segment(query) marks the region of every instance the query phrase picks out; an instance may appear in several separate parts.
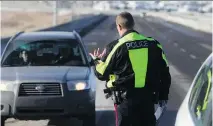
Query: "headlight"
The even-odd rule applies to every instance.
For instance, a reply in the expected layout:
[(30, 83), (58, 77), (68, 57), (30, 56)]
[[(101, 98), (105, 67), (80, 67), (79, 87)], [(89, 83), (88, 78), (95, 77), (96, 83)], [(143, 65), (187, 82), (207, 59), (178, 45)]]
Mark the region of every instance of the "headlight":
[(88, 82), (84, 81), (68, 81), (67, 84), (68, 90), (84, 90), (89, 88), (89, 86)]
[(1, 82), (0, 85), (0, 91), (4, 91), (13, 90), (13, 89), (15, 82), (13, 81), (0, 81)]

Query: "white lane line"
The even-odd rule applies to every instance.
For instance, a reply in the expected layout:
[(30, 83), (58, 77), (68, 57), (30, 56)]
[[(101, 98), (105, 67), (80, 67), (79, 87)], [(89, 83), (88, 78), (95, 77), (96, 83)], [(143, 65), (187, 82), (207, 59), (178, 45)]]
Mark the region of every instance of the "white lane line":
[(204, 48), (210, 51), (212, 51), (212, 46), (206, 45), (208, 44), (201, 43), (200, 45)]
[(174, 31), (171, 29), (170, 28), (169, 33), (172, 33)]
[(145, 18), (146, 21), (143, 22), (153, 31), (155, 31), (155, 29), (151, 26), (150, 26), (148, 22), (145, 22), (148, 20), (146, 19)]
[(179, 50), (182, 52), (186, 52), (186, 50), (182, 48)]
[(159, 36), (164, 38), (162, 39), (167, 39), (167, 36), (163, 34), (153, 27), (147, 22), (146, 21), (148, 20), (144, 19), (147, 20), (143, 22), (152, 30), (152, 31), (158, 35)]
[(110, 110), (114, 110), (114, 106), (96, 106), (96, 111), (97, 111), (106, 110), (104, 111)]
[(191, 54), (189, 55), (192, 59), (196, 59), (197, 57), (195, 55)]
[(97, 45), (97, 42), (88, 42), (86, 43), (85, 44), (85, 45), (89, 45), (90, 47), (90, 45), (94, 46)]
[(174, 43), (174, 47), (175, 45), (177, 48), (178, 44), (179, 43)]
[(106, 35), (107, 33), (106, 32), (98, 31), (99, 32), (94, 32), (90, 33), (90, 35), (97, 36), (97, 35), (102, 36)]

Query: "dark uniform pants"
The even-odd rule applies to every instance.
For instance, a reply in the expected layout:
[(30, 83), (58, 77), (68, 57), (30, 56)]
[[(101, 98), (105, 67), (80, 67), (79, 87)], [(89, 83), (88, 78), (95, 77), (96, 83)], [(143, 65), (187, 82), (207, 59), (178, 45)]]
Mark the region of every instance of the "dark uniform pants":
[(154, 113), (155, 112), (154, 105), (153, 101), (149, 99), (150, 97), (149, 98), (141, 99), (131, 98), (127, 100), (125, 100), (119, 105), (117, 105), (117, 121), (119, 121), (115, 124), (119, 124), (116, 126), (156, 126), (156, 119)]

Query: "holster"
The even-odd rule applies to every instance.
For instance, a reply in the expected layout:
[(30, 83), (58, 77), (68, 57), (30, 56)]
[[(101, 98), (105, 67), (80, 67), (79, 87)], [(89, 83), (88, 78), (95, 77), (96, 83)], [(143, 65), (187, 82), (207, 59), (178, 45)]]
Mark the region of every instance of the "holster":
[(125, 92), (121, 92), (123, 91), (116, 88), (112, 87), (114, 88), (110, 88), (104, 89), (104, 93), (107, 95), (105, 96), (108, 100), (109, 97), (111, 97), (115, 105), (116, 104), (118, 105), (122, 103), (125, 98)]
[[(106, 94), (105, 96), (107, 100), (110, 96), (111, 97), (115, 105), (116, 104), (118, 105), (121, 104), (126, 97), (125, 96), (126, 93), (125, 92), (123, 88), (115, 86), (116, 87), (112, 87), (108, 88), (107, 85), (105, 90), (104, 88), (104, 93)], [(118, 81), (119, 77), (113, 74), (112, 73), (109, 77), (109, 79), (106, 84), (106, 86), (108, 82), (110, 82), (114, 85), (117, 85), (115, 84), (119, 82)]]

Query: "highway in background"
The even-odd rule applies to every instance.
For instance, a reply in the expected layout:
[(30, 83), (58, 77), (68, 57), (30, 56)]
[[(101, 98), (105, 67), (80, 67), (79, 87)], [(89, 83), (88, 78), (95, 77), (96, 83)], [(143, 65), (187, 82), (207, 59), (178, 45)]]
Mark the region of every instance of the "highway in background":
[[(186, 94), (191, 83), (197, 71), (201, 65), (211, 52), (212, 44), (212, 34), (209, 34), (192, 30), (192, 29), (181, 26), (171, 23), (166, 23), (158, 18), (150, 17), (141, 17), (137, 16), (135, 19), (136, 27), (135, 25), (136, 30), (143, 34), (147, 36), (151, 36), (158, 40), (158, 41), (162, 43), (164, 49), (169, 62), (171, 75), (172, 75), (172, 84), (170, 90), (170, 99), (168, 103), (168, 108), (162, 119), (161, 118), (160, 126), (173, 126), (175, 121), (176, 114), (179, 107)], [(93, 30), (83, 38), (84, 41), (88, 48), (89, 52), (98, 47), (102, 49), (108, 43), (119, 37), (116, 30), (115, 23), (115, 16), (111, 16)], [(96, 107), (96, 120), (97, 126), (115, 126), (113, 107), (113, 104), (111, 100), (106, 100), (102, 91), (105, 83), (97, 80)], [(33, 121), (21, 121), (9, 119), (6, 124), (6, 126), (44, 126), (48, 124), (48, 120)], [(66, 126), (74, 125), (72, 126), (77, 126), (77, 122), (80, 125), (81, 122), (73, 120), (73, 123)], [(61, 126), (63, 121), (58, 121)]]

